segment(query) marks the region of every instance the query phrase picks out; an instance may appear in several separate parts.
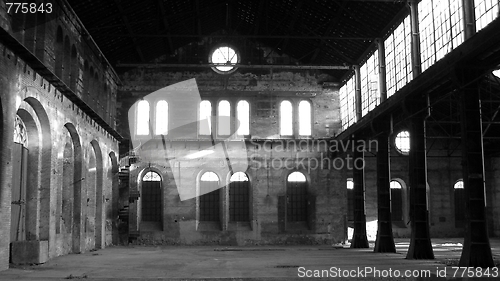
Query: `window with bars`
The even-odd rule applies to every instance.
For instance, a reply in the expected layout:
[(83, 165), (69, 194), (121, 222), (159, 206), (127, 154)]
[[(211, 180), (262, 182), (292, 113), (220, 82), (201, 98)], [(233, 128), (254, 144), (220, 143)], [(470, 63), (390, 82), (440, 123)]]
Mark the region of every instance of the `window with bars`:
[(396, 180), (392, 180), (390, 183), (391, 201), (391, 211), (392, 221), (396, 222), (401, 221), (403, 221), (403, 208), (402, 187), (401, 183)]
[(241, 222), (250, 220), (249, 197), (250, 199), (250, 184), (248, 178), (246, 174), (242, 172), (237, 172), (232, 175), (230, 179), (229, 192), (229, 209), (230, 221)]
[(355, 96), (355, 80), (354, 76), (347, 81), (345, 85), (340, 88), (339, 93), (340, 99), (341, 115), (342, 125), (343, 129), (346, 129), (356, 121)]
[(220, 221), (220, 197), (219, 178), (215, 173), (211, 172), (205, 172), (200, 179), (200, 186), (199, 207), (199, 221)]
[(406, 85), (412, 78), (411, 47), (411, 33), (410, 18), (408, 15), (396, 28), (392, 34), (385, 40), (386, 68), (387, 93), (388, 97), (392, 96), (397, 91)]
[(236, 112), (239, 123), (239, 127), (237, 129), (237, 135), (244, 136), (246, 136), (250, 134), (249, 128), (250, 126), (250, 109), (249, 104), (246, 100), (242, 100), (237, 103)]
[(305, 177), (303, 173), (297, 172), (293, 172), (288, 176), (287, 181), (287, 189), (286, 193), (287, 197), (287, 221), (292, 222), (307, 221), (307, 209), (308, 205), (307, 200), (307, 182)]
[(149, 129), (150, 115), (149, 117), (150, 111), (150, 107), (149, 102), (145, 100), (140, 100), (137, 106), (137, 111), (136, 134), (139, 135), (149, 135)]
[(364, 116), (378, 105), (380, 101), (380, 97), (378, 89), (379, 85), (378, 56), (378, 49), (370, 57), (360, 69), (361, 79), (362, 115)]
[(420, 42), (422, 69), (424, 71), (451, 51), (463, 42), (463, 22), (462, 0), (447, 0), (443, 1), (437, 0), (422, 0), (418, 5), (420, 36)]
[(285, 136), (292, 136), (293, 134), (293, 110), (291, 102), (287, 100), (285, 100), (281, 102), (280, 107), (280, 135)]
[(477, 32), (482, 29), (498, 17), (499, 13), (499, 2), (496, 0), (474, 0), (475, 5), (476, 27)]
[(211, 102), (207, 100), (203, 100), (200, 104), (199, 121), (199, 134), (202, 135), (210, 135), (211, 133), (211, 123), (212, 109)]
[(460, 179), (455, 183), (454, 188), (454, 194), (455, 216), (455, 226), (458, 227), (463, 227), (465, 219), (465, 193), (464, 189), (463, 180)]
[(169, 123), (168, 114), (168, 104), (165, 100), (161, 100), (156, 103), (155, 116), (155, 134), (158, 135), (167, 135), (168, 133), (168, 121)]

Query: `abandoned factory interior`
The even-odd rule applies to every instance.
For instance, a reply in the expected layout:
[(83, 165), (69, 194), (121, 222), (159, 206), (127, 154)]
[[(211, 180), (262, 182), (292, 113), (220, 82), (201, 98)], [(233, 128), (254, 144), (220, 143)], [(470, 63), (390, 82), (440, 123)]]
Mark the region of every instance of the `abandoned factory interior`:
[(57, 257), (131, 245), (261, 247), (292, 245), (342, 245), (349, 250), (369, 247), (376, 253), (396, 253), (395, 239), (405, 239), (409, 248), (400, 259), (434, 260), (433, 239), (456, 238), (461, 242), (459, 266), (486, 268), (496, 266), (490, 240), (500, 236), (500, 3), (495, 0), (369, 0), (365, 1), (293, 0), (157, 0), (137, 1), (51, 0), (14, 3), (1, 0), (0, 5), (0, 272), (21, 264), (44, 264)]

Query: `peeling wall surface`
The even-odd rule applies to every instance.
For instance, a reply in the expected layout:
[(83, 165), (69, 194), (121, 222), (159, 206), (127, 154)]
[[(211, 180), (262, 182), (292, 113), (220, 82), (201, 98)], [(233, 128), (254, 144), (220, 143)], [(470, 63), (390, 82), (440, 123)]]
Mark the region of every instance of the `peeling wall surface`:
[[(43, 263), (51, 258), (70, 253), (78, 253), (106, 247), (112, 244), (112, 230), (114, 223), (112, 204), (118, 181), (116, 174), (117, 168), (118, 141), (109, 129), (114, 127), (114, 119), (107, 108), (116, 96), (116, 77), (105, 69), (93, 51), (94, 46), (81, 36), (79, 27), (69, 18), (72, 14), (63, 7), (57, 7), (57, 13), (67, 12), (64, 17), (53, 16), (36, 24), (27, 16), (24, 26), (14, 25), (15, 19), (5, 11), (5, 5), (0, 6), (0, 22), (3, 39), (8, 38), (7, 44), (0, 44), (0, 93), (1, 117), (0, 214), (0, 270), (8, 268), (9, 261), (16, 264), (32, 264)], [(58, 51), (57, 32), (66, 34), (68, 47), (73, 46), (75, 53), (57, 67), (60, 57), (72, 54)], [(84, 62), (92, 62), (95, 70), (92, 77), (85, 71)], [(60, 91), (71, 91), (73, 101)], [(102, 120), (108, 124), (108, 130), (102, 127)]]

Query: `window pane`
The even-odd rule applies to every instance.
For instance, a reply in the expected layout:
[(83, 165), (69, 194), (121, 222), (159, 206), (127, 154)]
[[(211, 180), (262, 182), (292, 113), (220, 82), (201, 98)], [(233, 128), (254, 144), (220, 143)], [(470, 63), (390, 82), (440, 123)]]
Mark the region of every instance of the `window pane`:
[(200, 181), (218, 181), (219, 179), (217, 175), (213, 172), (205, 172), (201, 177)]
[(242, 172), (236, 172), (238, 173), (234, 173), (231, 177), (230, 180), (231, 182), (238, 181), (248, 181), (248, 178), (246, 174)]
[(283, 101), (281, 102), (280, 111), (280, 134), (283, 135), (293, 135), (293, 128), (292, 124), (293, 120), (293, 115), (292, 106), (290, 102), (288, 101)]
[(397, 150), (401, 153), (405, 155), (408, 155), (410, 148), (410, 136), (408, 131), (403, 131), (398, 134), (397, 135), (395, 139), (395, 143)]
[(210, 101), (205, 100), (200, 103), (200, 108), (199, 131), (200, 135), (210, 135), (211, 131), (211, 112), (212, 110)]
[(167, 135), (168, 133), (168, 104), (165, 100), (161, 100), (157, 103), (156, 108), (156, 116), (155, 120), (156, 124), (156, 128), (155, 129), (156, 135)]
[(249, 103), (243, 100), (238, 102), (237, 107), (237, 117), (239, 122), (239, 126), (237, 132), (238, 135), (249, 135), (250, 114), (249, 107)]
[(138, 103), (137, 108), (137, 127), (136, 129), (137, 135), (149, 135), (149, 110), (150, 112), (149, 106), (149, 102), (144, 100), (143, 100)]
[(230, 104), (227, 100), (223, 100), (219, 102), (218, 111), (218, 134), (221, 135), (230, 135)]
[(311, 134), (311, 106), (310, 102), (306, 101), (301, 101), (299, 104), (299, 135), (308, 136), (312, 135)]

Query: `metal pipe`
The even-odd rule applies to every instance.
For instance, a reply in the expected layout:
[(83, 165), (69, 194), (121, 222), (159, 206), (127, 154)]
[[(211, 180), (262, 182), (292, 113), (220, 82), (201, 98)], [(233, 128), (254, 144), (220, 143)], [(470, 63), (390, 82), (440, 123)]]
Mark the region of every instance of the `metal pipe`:
[(156, 64), (154, 63), (118, 63), (115, 67), (128, 67), (151, 68), (205, 68), (221, 66), (229, 66), (238, 68), (257, 69), (300, 69), (323, 70), (347, 70), (351, 69), (351, 66), (341, 65), (256, 65), (234, 64), (218, 64), (214, 63), (202, 64), (183, 64), (161, 63)]

